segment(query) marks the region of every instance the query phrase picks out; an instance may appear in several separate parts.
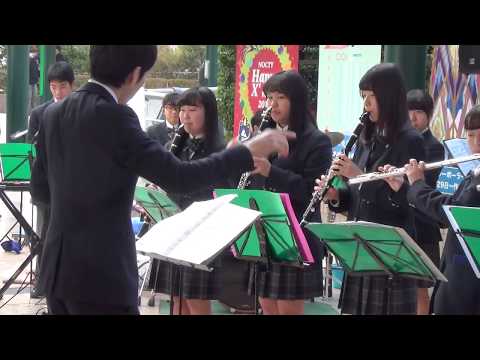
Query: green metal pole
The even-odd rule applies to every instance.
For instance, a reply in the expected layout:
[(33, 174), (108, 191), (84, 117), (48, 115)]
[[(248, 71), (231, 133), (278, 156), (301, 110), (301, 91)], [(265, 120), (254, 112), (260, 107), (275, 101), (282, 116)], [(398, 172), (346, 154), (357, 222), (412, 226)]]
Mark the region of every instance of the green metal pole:
[(53, 98), (49, 87), (48, 78), (47, 80), (48, 69), (55, 61), (56, 53), (55, 49), (55, 45), (41, 45), (39, 50), (40, 58), (40, 77), (39, 84), (40, 92), (39, 90), (40, 103), (46, 102)]
[(218, 46), (216, 45), (207, 45), (207, 59), (209, 60), (208, 65), (209, 65), (209, 69), (208, 86), (213, 87), (217, 86), (218, 70)]
[(205, 66), (206, 70), (205, 78), (202, 82), (202, 86), (206, 86), (213, 87), (217, 86), (218, 70), (218, 45), (207, 45), (206, 48)]
[(403, 73), (406, 83), (407, 91), (416, 88), (426, 90), (426, 69), (427, 45), (384, 45), (384, 62), (392, 62), (398, 64)]
[(28, 120), (27, 108), (29, 84), (29, 45), (9, 45), (7, 48), (7, 108), (6, 131), (6, 142), (16, 142), (10, 139), (10, 134), (27, 129), (27, 118)]

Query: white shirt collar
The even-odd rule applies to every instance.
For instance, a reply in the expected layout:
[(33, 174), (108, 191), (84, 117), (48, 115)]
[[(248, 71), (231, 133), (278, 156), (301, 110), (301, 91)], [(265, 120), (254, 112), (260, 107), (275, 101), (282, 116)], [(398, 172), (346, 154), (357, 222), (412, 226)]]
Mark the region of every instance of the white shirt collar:
[(168, 122), (170, 121), (165, 120), (166, 126), (166, 127), (170, 129), (174, 129), (177, 128), (173, 125)]
[(288, 131), (288, 125), (284, 126), (286, 127), (281, 127), (277, 122), (276, 129), (283, 131)]
[(114, 99), (117, 104), (119, 103), (118, 100), (118, 99), (114, 91), (108, 86), (94, 79), (89, 79), (88, 82), (94, 83), (101, 86), (107, 90)]
[(429, 127), (425, 128), (421, 133), (422, 134), (426, 133), (429, 129)]

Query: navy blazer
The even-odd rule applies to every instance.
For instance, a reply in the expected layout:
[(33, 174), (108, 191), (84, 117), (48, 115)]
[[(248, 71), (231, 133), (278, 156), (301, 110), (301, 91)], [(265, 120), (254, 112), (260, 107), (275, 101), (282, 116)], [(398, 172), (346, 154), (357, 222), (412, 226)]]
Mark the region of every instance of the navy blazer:
[[(406, 193), (408, 186), (407, 181), (398, 192), (393, 191), (385, 181), (379, 180), (358, 185), (352, 185), (345, 189), (339, 189), (340, 206), (334, 207), (330, 202), (329, 206), (332, 211), (340, 212), (348, 211), (348, 220), (360, 220), (401, 227), (405, 229), (411, 237), (415, 238), (414, 212), (407, 202)], [(392, 146), (378, 139), (370, 144), (358, 143), (354, 155), (353, 160), (361, 170), (367, 173), (378, 171), (379, 166), (388, 164), (398, 167), (402, 167), (412, 158), (419, 160), (425, 160), (425, 151), (423, 139), (419, 133), (407, 123), (398, 135), (396, 142)]]
[[(426, 216), (416, 211), (415, 212), (416, 242), (421, 244), (438, 242), (442, 240), (441, 234), (437, 223), (432, 221)], [(433, 135), (429, 129), (422, 134), (424, 141), (426, 153), (425, 163), (430, 163), (440, 161), (445, 158), (445, 150), (443, 146)], [(431, 187), (435, 189), (437, 185), (437, 181), (442, 168), (437, 169), (425, 172), (426, 183)]]
[(175, 128), (168, 128), (165, 121), (158, 123), (152, 125), (146, 129), (146, 132), (149, 137), (160, 142), (163, 145), (167, 144), (168, 142), (172, 140), (175, 132)]
[(33, 143), (35, 140), (35, 136), (39, 130), (40, 124), (42, 121), (44, 112), (47, 107), (55, 101), (51, 100), (49, 101), (44, 103), (38, 106), (33, 109), (30, 115), (26, 140), (29, 143)]
[(51, 216), (44, 245), (43, 265), (41, 269), (39, 287), (50, 296), (71, 301), (133, 306), (137, 305), (138, 277), (135, 243), (131, 222), (131, 211), (136, 183), (139, 175), (158, 185), (168, 192), (179, 192), (207, 187), (211, 184), (253, 169), (253, 160), (248, 149), (241, 145), (195, 162), (183, 162), (167, 151), (160, 143), (149, 138), (141, 128), (136, 114), (127, 106), (117, 104), (111, 95), (99, 84), (88, 83), (61, 102), (53, 104), (46, 109), (39, 133), (37, 147), (37, 157), (34, 163), (31, 182), (31, 198), (51, 205)]

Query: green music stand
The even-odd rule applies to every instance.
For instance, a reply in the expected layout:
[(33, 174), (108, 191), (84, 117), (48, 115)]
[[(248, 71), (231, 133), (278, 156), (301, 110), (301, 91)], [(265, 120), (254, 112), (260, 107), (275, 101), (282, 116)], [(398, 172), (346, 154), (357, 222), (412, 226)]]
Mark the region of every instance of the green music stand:
[(479, 272), (480, 264), (480, 208), (456, 206), (442, 206), (451, 225), (452, 230), (456, 234), (460, 244), (477, 278), (480, 279), (480, 270)]
[[(13, 191), (20, 192), (20, 214), (23, 210), (23, 192), (30, 190), (31, 169), (36, 152), (34, 145), (25, 143), (7, 143), (5, 144), (0, 144), (0, 172), (2, 188), (5, 191)], [(0, 240), (0, 242), (3, 241), (18, 223), (18, 219)], [(22, 228), (20, 225), (19, 234), (19, 240), (21, 245), (22, 232)], [(32, 221), (33, 219), (33, 207), (32, 209)]]
[(145, 187), (137, 186), (135, 190), (135, 194), (134, 197), (136, 201), (147, 213), (150, 218), (156, 223), (170, 216), (174, 215), (180, 211), (179, 207), (164, 193), (160, 191)]
[[(181, 211), (179, 208), (164, 192), (147, 187), (140, 186), (136, 186), (134, 197), (135, 201), (143, 208), (153, 223), (157, 223)], [(159, 270), (160, 262), (151, 258), (149, 264), (146, 274), (142, 282), (142, 285), (139, 291), (139, 306), (141, 301), (141, 294), (143, 290), (148, 273), (152, 271), (155, 260), (156, 264), (155, 282), (156, 284)], [(149, 306), (154, 306), (155, 302), (154, 291), (154, 289), (148, 302)], [(171, 314), (173, 314), (173, 297), (171, 300)], [(171, 280), (173, 284), (173, 279), (171, 279)]]
[(291, 224), (281, 199), (280, 194), (267, 191), (259, 190), (215, 189), (215, 195), (220, 196), (231, 194), (235, 194), (238, 196), (232, 202), (232, 204), (260, 211), (263, 213), (260, 219), (247, 229), (245, 233), (234, 243), (234, 250), (235, 256), (241, 259), (257, 262), (267, 263), (272, 262), (292, 266), (302, 267), (305, 261), (302, 256), (296, 243), (294, 234), (291, 227)]
[[(30, 264), (30, 284), (32, 281), (32, 261), (40, 249), (41, 241), (39, 237), (34, 231), (32, 227), (24, 217), (22, 213), (23, 205), (23, 192), (30, 190), (31, 167), (36, 153), (34, 145), (23, 143), (8, 143), (6, 144), (0, 144), (0, 173), (1, 177), (0, 190), (0, 197), (9, 211), (12, 213), (16, 220), (15, 224), (10, 228), (0, 241), (7, 237), (11, 230), (15, 227), (17, 223), (20, 225), (19, 236), (19, 240), (21, 244), (22, 233), (21, 229), (24, 229), (27, 236), (30, 240), (31, 244), (31, 249), (29, 255), (10, 278), (6, 281), (4, 285), (0, 290), (0, 300), (7, 290), (26, 267)], [(11, 199), (6, 195), (5, 191), (20, 191), (21, 195), (20, 206), (20, 210), (17, 209)], [(32, 219), (33, 217), (33, 208), (32, 210)]]
[(234, 193), (238, 196), (231, 202), (233, 204), (262, 212), (261, 217), (251, 226), (234, 242), (233, 249), (234, 254), (238, 259), (250, 261), (253, 265), (253, 290), (255, 302), (255, 314), (258, 314), (257, 275), (260, 263), (268, 269), (271, 263), (274, 263), (297, 267), (303, 267), (304, 260), (300, 251), (296, 243), (294, 234), (280, 194), (267, 191), (259, 190), (219, 189), (215, 189), (215, 196), (221, 196)]
[(439, 271), (428, 257), (403, 229), (396, 227), (366, 222), (342, 222), (330, 224), (310, 223), (305, 226), (320, 239), (341, 263), (347, 273), (352, 276), (381, 275), (387, 275), (389, 280), (384, 312), (389, 315), (391, 304), (391, 284), (394, 278), (403, 277), (429, 281), (433, 284), (437, 281), (447, 281), (444, 275)]
[(36, 155), (35, 146), (31, 144), (23, 143), (7, 143), (5, 144), (0, 144), (1, 175), (2, 182), (29, 182), (31, 177), (31, 166)]

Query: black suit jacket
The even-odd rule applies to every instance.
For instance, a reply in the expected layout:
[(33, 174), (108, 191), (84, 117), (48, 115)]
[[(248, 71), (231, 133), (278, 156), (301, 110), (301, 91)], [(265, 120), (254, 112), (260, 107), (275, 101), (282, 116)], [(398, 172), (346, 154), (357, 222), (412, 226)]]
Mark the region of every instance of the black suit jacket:
[[(406, 182), (398, 192), (393, 191), (385, 181), (380, 180), (351, 186), (346, 189), (339, 189), (340, 202), (338, 207), (330, 206), (331, 210), (339, 212), (348, 211), (348, 220), (359, 220), (375, 222), (386, 225), (402, 227), (415, 239), (414, 212), (407, 202), (406, 193), (408, 186)], [(378, 171), (379, 166), (388, 164), (398, 167), (402, 167), (412, 158), (419, 160), (425, 160), (425, 151), (423, 139), (417, 131), (407, 124), (400, 133), (396, 142), (392, 145), (388, 145), (379, 139), (371, 144), (365, 144), (360, 141), (357, 145), (353, 160), (364, 172), (368, 173)]]
[[(441, 282), (435, 287), (432, 299), (434, 314), (480, 314), (480, 281), (475, 275), (468, 262), (455, 233), (449, 229), (441, 260), (440, 269), (447, 278), (448, 282)], [(449, 222), (442, 206), (449, 205), (480, 207), (480, 192), (477, 188), (480, 184), (480, 176), (473, 176), (471, 172), (462, 182), (456, 192), (452, 195), (443, 194), (431, 187), (423, 181), (416, 181), (410, 188), (408, 192), (408, 201), (415, 206), (417, 210), (443, 226), (448, 226)]]
[[(427, 217), (415, 210), (416, 241), (419, 243), (432, 243), (443, 240), (437, 223), (433, 222)], [(433, 135), (429, 129), (422, 134), (426, 152), (426, 162), (429, 163), (443, 160), (445, 156), (445, 151), (443, 146)], [(441, 168), (425, 172), (426, 183), (432, 188), (436, 188), (439, 175), (441, 171)]]
[(147, 128), (146, 132), (148, 136), (152, 139), (159, 141), (162, 145), (166, 145), (165, 144), (173, 139), (173, 135), (175, 131), (174, 129), (169, 129), (166, 125), (166, 121), (157, 124), (155, 124)]
[(71, 301), (107, 304), (117, 304), (133, 306), (137, 304), (138, 276), (134, 235), (131, 223), (131, 210), (136, 183), (139, 175), (170, 192), (178, 192), (206, 187), (210, 184), (253, 168), (253, 160), (247, 148), (238, 146), (195, 162), (182, 162), (164, 149), (161, 144), (149, 138), (141, 128), (137, 116), (128, 106), (117, 104), (109, 93), (102, 87), (93, 83), (89, 83), (63, 101), (49, 106), (45, 112), (38, 137), (37, 156), (33, 169), (31, 184), (31, 192), (34, 200), (51, 204), (51, 216), (44, 246), (44, 255), (39, 285), (47, 294)]
[(40, 124), (42, 121), (44, 112), (47, 107), (55, 101), (51, 100), (49, 101), (44, 103), (34, 108), (31, 113), (30, 116), (28, 128), (27, 137), (26, 139), (28, 143), (33, 143), (35, 139), (34, 138), (38, 131), (40, 126)]

